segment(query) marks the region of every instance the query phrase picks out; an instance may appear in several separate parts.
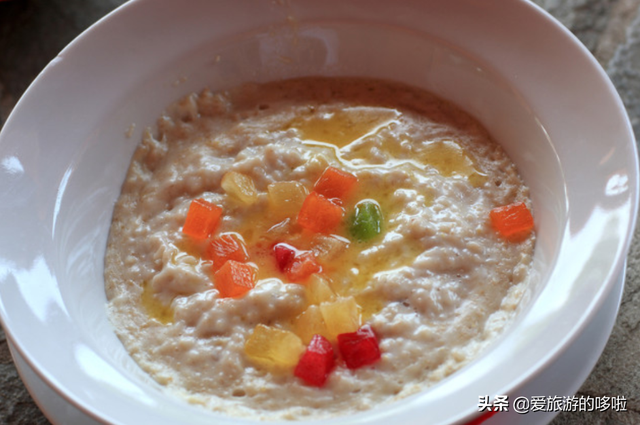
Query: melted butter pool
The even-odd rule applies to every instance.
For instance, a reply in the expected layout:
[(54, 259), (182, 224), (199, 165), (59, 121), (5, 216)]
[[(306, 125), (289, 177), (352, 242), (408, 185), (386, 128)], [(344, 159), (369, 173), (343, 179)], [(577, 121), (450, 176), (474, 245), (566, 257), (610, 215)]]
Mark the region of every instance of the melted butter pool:
[(143, 290), (141, 296), (141, 303), (147, 313), (151, 318), (156, 320), (163, 324), (171, 324), (174, 320), (174, 312), (170, 305), (164, 304), (154, 293), (150, 285), (146, 281), (143, 284)]
[(300, 133), (301, 138), (309, 142), (319, 142), (333, 145), (338, 148), (342, 148), (364, 137), (374, 134), (384, 127), (389, 125), (401, 115), (397, 110), (381, 107), (359, 106), (345, 108), (336, 112), (322, 113), (317, 113), (310, 116), (297, 118), (290, 122), (288, 127), (297, 129)]

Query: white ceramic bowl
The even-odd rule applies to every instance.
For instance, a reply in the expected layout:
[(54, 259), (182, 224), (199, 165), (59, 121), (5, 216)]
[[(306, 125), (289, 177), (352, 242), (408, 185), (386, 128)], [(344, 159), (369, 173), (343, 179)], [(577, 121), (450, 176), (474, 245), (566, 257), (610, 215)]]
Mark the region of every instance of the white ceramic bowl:
[(518, 319), (490, 350), (459, 372), (423, 393), (367, 412), (326, 421), (333, 424), (380, 423), (462, 423), (476, 415), (479, 395), (513, 394), (567, 350), (599, 310), (623, 269), (637, 211), (638, 166), (634, 140), (625, 111), (611, 83), (589, 53), (559, 24), (536, 7), (524, 0), (313, 1), (133, 0), (114, 12), (71, 43), (42, 73), (19, 102), (0, 135), (0, 317), (11, 343), (39, 377), (68, 401), (98, 421), (111, 424), (227, 424), (247, 422), (208, 412), (167, 395), (128, 356), (107, 322), (103, 284), (103, 258), (112, 209), (134, 149), (145, 126), (152, 126), (164, 107), (192, 90), (227, 88), (246, 81), (262, 81), (308, 75), (355, 75), (399, 80), (435, 92), (476, 116), (506, 149), (530, 187), (538, 236), (534, 266), (537, 276)]

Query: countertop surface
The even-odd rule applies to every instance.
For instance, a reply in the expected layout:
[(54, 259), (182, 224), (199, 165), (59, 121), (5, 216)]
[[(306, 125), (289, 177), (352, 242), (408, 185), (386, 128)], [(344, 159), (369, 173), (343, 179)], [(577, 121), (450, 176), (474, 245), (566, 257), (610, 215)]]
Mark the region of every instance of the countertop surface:
[[(64, 46), (93, 23), (124, 2), (120, 0), (0, 0), (0, 129), (17, 101), (35, 77)], [(636, 136), (640, 135), (640, 0), (534, 0), (558, 19), (582, 41), (604, 68), (619, 92), (628, 111)], [(636, 233), (627, 264), (627, 273), (624, 293), (615, 327), (602, 356), (577, 395), (587, 397), (625, 397), (626, 409), (593, 412), (562, 412), (553, 420), (554, 425), (581, 424), (640, 424), (640, 239)], [(3, 332), (0, 328), (0, 424), (49, 424), (23, 385), (14, 366)]]

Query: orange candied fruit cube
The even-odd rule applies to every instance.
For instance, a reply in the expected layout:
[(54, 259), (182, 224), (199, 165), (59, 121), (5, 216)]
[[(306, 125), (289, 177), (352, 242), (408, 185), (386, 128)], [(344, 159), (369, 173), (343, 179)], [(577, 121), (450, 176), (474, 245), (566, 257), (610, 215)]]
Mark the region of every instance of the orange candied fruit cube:
[(493, 227), (503, 237), (509, 240), (520, 240), (525, 238), (530, 233), (534, 226), (534, 222), (531, 213), (524, 203), (522, 202), (495, 208), (490, 211), (490, 217)]
[(322, 195), (316, 192), (311, 192), (306, 198), (298, 214), (298, 223), (304, 228), (313, 232), (320, 233), (331, 233), (340, 223), (344, 212), (340, 206), (335, 204)]
[(219, 221), (222, 214), (222, 208), (211, 203), (201, 198), (197, 198), (192, 201), (189, 208), (182, 231), (185, 234), (196, 239), (206, 239), (215, 229)]
[(221, 297), (225, 298), (230, 297), (235, 298), (243, 296), (247, 292), (255, 286), (256, 274), (255, 269), (250, 265), (232, 260), (225, 262), (223, 266), (215, 273), (215, 285), (220, 293)]
[(352, 174), (334, 167), (327, 167), (314, 185), (314, 191), (329, 199), (338, 198), (344, 200), (348, 197), (355, 187), (358, 180), (356, 176)]
[(243, 263), (249, 261), (249, 256), (245, 245), (242, 239), (236, 235), (231, 233), (225, 233), (213, 239), (207, 248), (207, 257), (212, 260), (214, 269), (220, 269), (228, 260), (232, 260)]

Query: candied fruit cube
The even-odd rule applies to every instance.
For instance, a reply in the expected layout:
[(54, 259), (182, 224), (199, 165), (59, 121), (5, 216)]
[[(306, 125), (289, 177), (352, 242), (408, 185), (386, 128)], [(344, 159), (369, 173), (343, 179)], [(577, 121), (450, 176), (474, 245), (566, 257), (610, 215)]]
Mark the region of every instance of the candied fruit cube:
[(277, 223), (269, 228), (264, 235), (264, 239), (275, 241), (276, 240), (281, 240), (289, 237), (295, 232), (298, 227), (297, 223), (292, 218), (287, 218), (282, 221)]
[(277, 266), (280, 271), (286, 274), (287, 278), (292, 282), (301, 282), (305, 280), (314, 273), (318, 273), (322, 271), (321, 266), (315, 261), (315, 257), (311, 251), (307, 251), (299, 250), (289, 244), (283, 243), (276, 243), (273, 248)]
[(277, 265), (279, 270), (283, 273), (287, 271), (293, 261), (297, 251), (297, 249), (290, 245), (285, 243), (277, 243), (274, 247), (274, 253)]
[(340, 353), (349, 369), (354, 369), (375, 363), (381, 358), (381, 355), (377, 339), (373, 331), (369, 325), (364, 325), (355, 332), (345, 333), (338, 335), (338, 345)]
[(327, 331), (333, 341), (339, 334), (353, 332), (359, 328), (361, 323), (361, 317), (360, 308), (353, 297), (348, 297), (344, 298), (339, 298), (332, 302), (320, 304), (320, 310), (327, 328)]
[(250, 205), (254, 203), (258, 200), (258, 194), (253, 181), (251, 178), (243, 174), (233, 171), (229, 171), (222, 177), (221, 185), (225, 192), (231, 196), (239, 200), (246, 205)]
[(311, 192), (306, 198), (302, 206), (298, 215), (298, 223), (304, 228), (316, 233), (331, 233), (336, 229), (342, 220), (343, 210), (340, 206), (335, 204), (325, 197), (315, 192)]
[(345, 252), (349, 245), (349, 241), (347, 239), (333, 235), (329, 235), (317, 234), (313, 239), (312, 243), (313, 245), (312, 250), (318, 260), (322, 263), (328, 264), (336, 261)]
[(534, 222), (531, 213), (524, 203), (515, 203), (508, 205), (495, 208), (490, 211), (490, 217), (493, 227), (497, 230), (500, 235), (509, 240), (516, 241), (524, 239), (530, 233), (534, 226)]
[(321, 275), (315, 274), (310, 277), (310, 279), (306, 286), (306, 297), (309, 304), (319, 305), (324, 302), (329, 302), (335, 300), (336, 296), (331, 288), (327, 279)]
[(243, 263), (249, 260), (249, 256), (246, 247), (242, 239), (237, 234), (227, 233), (217, 237), (212, 240), (207, 248), (207, 257), (213, 261), (213, 265), (216, 270), (222, 267), (228, 260), (232, 260)]
[(299, 337), (292, 332), (260, 324), (254, 328), (253, 334), (247, 339), (244, 348), (244, 352), (249, 359), (259, 365), (272, 370), (291, 368), (296, 366), (305, 347)]
[(320, 273), (322, 270), (321, 266), (316, 262), (312, 252), (308, 251), (301, 251), (296, 254), (286, 270), (287, 278), (292, 282), (303, 282), (310, 276), (315, 273)]
[(329, 199), (333, 198), (337, 198), (342, 200), (346, 200), (353, 190), (357, 182), (357, 177), (352, 174), (334, 167), (327, 167), (314, 185), (314, 191)]
[(294, 371), (294, 375), (304, 380), (308, 385), (320, 387), (324, 385), (329, 375), (335, 364), (335, 358), (332, 345), (327, 339), (320, 335), (315, 335), (304, 353)]
[(243, 296), (247, 292), (255, 286), (256, 272), (253, 266), (232, 260), (225, 262), (223, 266), (215, 273), (215, 285), (219, 292), (221, 297), (225, 298), (230, 297), (235, 298)]
[(298, 182), (277, 182), (268, 185), (267, 189), (269, 204), (272, 209), (281, 216), (289, 216), (294, 217), (300, 209), (308, 193), (308, 192), (304, 185)]
[(182, 231), (185, 234), (196, 239), (207, 239), (216, 227), (222, 214), (222, 208), (200, 198), (198, 198), (193, 200), (190, 204)]
[(360, 242), (364, 242), (369, 240), (380, 234), (382, 230), (382, 214), (379, 205), (375, 202), (368, 200), (357, 203), (355, 210), (351, 220), (350, 231), (351, 235)]
[(294, 331), (301, 339), (303, 343), (308, 344), (316, 333), (326, 337), (329, 336), (322, 314), (319, 307), (315, 305), (310, 305), (307, 309), (294, 319), (293, 326)]

